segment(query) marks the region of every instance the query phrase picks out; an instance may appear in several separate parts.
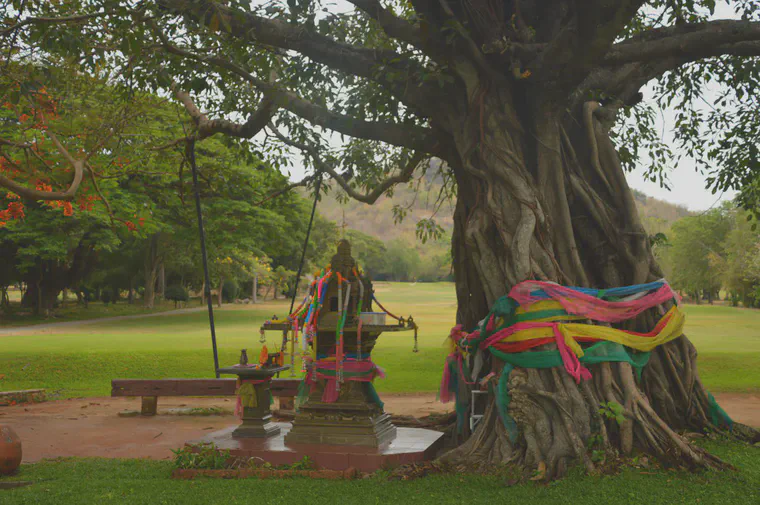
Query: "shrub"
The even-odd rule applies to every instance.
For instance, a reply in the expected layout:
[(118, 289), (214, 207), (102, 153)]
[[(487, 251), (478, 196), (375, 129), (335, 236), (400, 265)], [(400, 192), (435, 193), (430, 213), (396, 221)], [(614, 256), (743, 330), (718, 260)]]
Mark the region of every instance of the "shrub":
[(222, 290), (222, 298), (224, 302), (229, 303), (234, 302), (238, 295), (239, 291), (239, 287), (236, 281), (232, 280), (225, 280)]
[(187, 290), (183, 286), (179, 285), (171, 285), (166, 288), (165, 297), (168, 300), (175, 301), (175, 308), (179, 302), (186, 302), (190, 299)]
[(109, 290), (103, 290), (101, 294), (101, 299), (103, 303), (107, 305), (113, 301), (113, 293)]

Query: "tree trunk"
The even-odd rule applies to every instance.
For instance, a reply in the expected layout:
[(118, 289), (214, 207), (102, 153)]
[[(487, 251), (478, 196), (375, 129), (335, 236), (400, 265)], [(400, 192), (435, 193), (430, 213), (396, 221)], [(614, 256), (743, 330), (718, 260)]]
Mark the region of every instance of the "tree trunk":
[(217, 296), (217, 303), (218, 307), (222, 307), (223, 298), (223, 294), (224, 278), (220, 278), (219, 286)]
[(0, 306), (5, 310), (9, 309), (10, 307), (10, 303), (8, 291), (8, 286), (6, 285), (7, 286), (2, 286), (0, 289)]
[(253, 304), (255, 304), (259, 301), (257, 300), (258, 290), (258, 274), (255, 274), (253, 278), (252, 287), (252, 297), (251, 299)]
[(144, 266), (144, 273), (145, 279), (144, 288), (143, 303), (145, 308), (154, 308), (157, 279), (158, 277), (158, 268), (161, 261), (159, 246), (160, 234), (154, 234), (149, 239), (145, 253)]
[[(452, 247), (458, 304), (457, 321), (470, 331), (488, 313), (492, 304), (518, 282), (534, 278), (569, 285), (605, 288), (654, 281), (663, 276), (653, 256), (607, 128), (610, 112), (595, 103), (587, 105), (573, 117), (552, 104), (525, 106), (520, 115), (508, 112), (508, 95), (480, 92), (470, 101), (476, 104), (474, 115), (453, 138), (450, 162), (458, 186)], [(608, 457), (640, 450), (681, 467), (721, 467), (725, 465), (675, 432), (682, 429), (702, 431), (716, 428), (709, 419), (709, 399), (696, 371), (696, 351), (685, 336), (654, 350), (640, 382), (628, 363), (607, 362), (589, 367), (593, 378), (578, 385), (564, 369), (513, 369), (508, 380), (511, 399), (508, 412), (516, 422), (516, 439), (511, 440), (492, 397), (484, 417), (468, 440), (442, 458), (447, 461), (470, 466), (514, 463), (547, 479), (563, 476), (571, 462), (580, 462), (589, 473), (598, 470), (588, 448), (593, 444)], [(599, 414), (601, 402), (616, 402), (624, 407), (626, 418), (622, 425)], [(660, 315), (651, 311), (622, 327), (648, 333)], [(503, 363), (488, 355), (480, 377), (492, 371), (500, 375)]]
[(37, 271), (38, 279), (28, 283), (27, 289), (22, 298), (22, 306), (31, 307), (35, 315), (42, 315), (49, 316), (53, 311), (57, 297), (62, 289), (61, 285), (65, 270), (54, 262), (50, 261), (42, 261)]
[(134, 277), (130, 275), (129, 278), (128, 282), (129, 286), (128, 291), (128, 304), (131, 305), (134, 303)]
[(159, 295), (160, 299), (164, 299), (165, 296), (166, 284), (165, 266), (162, 261), (159, 268), (159, 291), (160, 289)]
[(153, 308), (155, 303), (155, 289), (157, 277), (157, 270), (148, 266), (146, 262), (144, 291), (143, 296), (143, 304), (145, 308)]

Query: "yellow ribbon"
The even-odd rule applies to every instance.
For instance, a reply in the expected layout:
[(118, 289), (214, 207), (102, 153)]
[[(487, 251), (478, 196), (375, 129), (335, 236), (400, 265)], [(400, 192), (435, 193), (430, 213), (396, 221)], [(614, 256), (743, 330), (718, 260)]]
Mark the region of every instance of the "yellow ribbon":
[(237, 393), (241, 400), (241, 405), (246, 408), (257, 408), (257, 397), (255, 389), (254, 384), (248, 383), (243, 383), (239, 388)]
[[(683, 328), (685, 320), (684, 314), (674, 305), (662, 318), (669, 318), (667, 322), (657, 334), (651, 337), (636, 335), (617, 329), (604, 326), (575, 323), (561, 323), (557, 325), (566, 343), (578, 357), (583, 356), (583, 350), (575, 339), (581, 337), (591, 338), (615, 342), (640, 351), (649, 351), (680, 336), (683, 332)], [(538, 327), (518, 331), (505, 338), (501, 342), (516, 342), (544, 338), (554, 337), (553, 327)]]

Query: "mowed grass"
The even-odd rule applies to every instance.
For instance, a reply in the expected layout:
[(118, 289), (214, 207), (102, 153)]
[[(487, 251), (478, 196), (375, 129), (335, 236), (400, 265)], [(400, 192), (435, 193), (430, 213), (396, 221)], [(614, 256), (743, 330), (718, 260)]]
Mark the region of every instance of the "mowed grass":
[[(207, 315), (204, 311), (117, 321), (103, 321), (87, 325), (68, 327), (58, 332), (0, 337), (0, 391), (42, 387), (68, 397), (109, 395), (112, 378), (168, 378), (213, 377), (213, 364)], [(437, 390), (445, 352), (444, 343), (455, 318), (457, 300), (451, 283), (386, 284), (378, 282), (375, 293), (390, 312), (406, 317), (411, 314), (420, 325), (419, 353), (413, 353), (413, 332), (387, 333), (381, 336), (373, 354), (373, 360), (387, 371), (387, 378), (375, 381), (380, 392), (431, 392)], [(687, 333), (699, 350), (700, 376), (705, 384), (714, 392), (760, 392), (760, 311), (717, 306), (687, 306)], [(265, 319), (286, 314), (289, 304), (283, 300), (251, 306), (231, 305), (215, 311), (220, 361), (222, 365), (236, 363), (241, 348), (246, 348), (253, 360), (260, 350), (258, 329)], [(270, 350), (279, 346), (278, 334), (269, 332), (267, 343)]]
[[(157, 300), (153, 308), (147, 309), (140, 303), (130, 304), (124, 299), (115, 304), (105, 305), (101, 302), (90, 302), (86, 308), (76, 303), (76, 299), (70, 298), (55, 310), (55, 317), (49, 317), (42, 315), (34, 316), (30, 309), (20, 307), (20, 302), (11, 298), (11, 304), (12, 310), (10, 314), (0, 314), (0, 328), (20, 327), (32, 325), (97, 319), (124, 316), (140, 315), (170, 311), (175, 309), (174, 302)], [(196, 307), (200, 303), (197, 299), (187, 303), (187, 307)]]
[(691, 473), (627, 468), (619, 475), (608, 477), (583, 476), (575, 467), (568, 478), (551, 484), (529, 483), (506, 487), (504, 478), (467, 475), (435, 475), (411, 481), (387, 481), (380, 475), (353, 481), (330, 481), (299, 478), (284, 480), (245, 480), (202, 479), (191, 481), (171, 480), (172, 463), (167, 461), (82, 459), (53, 461), (23, 466), (20, 474), (12, 478), (0, 478), (0, 483), (11, 480), (27, 480), (35, 482), (32, 486), (0, 492), (1, 502), (8, 505), (54, 503), (60, 505), (77, 504), (172, 504), (199, 505), (218, 504), (315, 505), (339, 503), (343, 505), (408, 504), (461, 504), (466, 503), (512, 505), (535, 503), (546, 505), (577, 503), (588, 505), (631, 504), (664, 505), (677, 504), (746, 505), (760, 502), (760, 459), (755, 448), (734, 443), (711, 443), (705, 447), (736, 466), (737, 471)]

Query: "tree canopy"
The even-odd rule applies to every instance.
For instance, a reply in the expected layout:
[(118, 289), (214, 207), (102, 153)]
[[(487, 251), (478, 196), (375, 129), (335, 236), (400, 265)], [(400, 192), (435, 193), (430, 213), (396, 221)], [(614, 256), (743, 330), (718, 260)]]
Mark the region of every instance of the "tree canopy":
[[(444, 132), (451, 130), (453, 117), (440, 103), (466, 108), (477, 92), (475, 75), (486, 75), (494, 84), (510, 80), (527, 91), (539, 88), (574, 107), (592, 98), (619, 103), (633, 120), (618, 131), (622, 161), (632, 163), (645, 152), (652, 153), (651, 177), (660, 177), (673, 153), (659, 143), (652, 119), (655, 107), (672, 106), (677, 110), (675, 136), (681, 148), (711, 170), (709, 184), (716, 190), (741, 189), (740, 202), (752, 209), (756, 198), (757, 137), (760, 126), (756, 88), (759, 73), (752, 59), (760, 53), (760, 7), (752, 0), (726, 0), (736, 19), (713, 19), (716, 0), (589, 1), (581, 5), (564, 0), (550, 2), (387, 2), (356, 0), (337, 8), (317, 2), (272, 2), (177, 0), (136, 1), (110, 0), (31, 2), (7, 1), (2, 36), (13, 61), (38, 59), (49, 65), (65, 63), (72, 71), (102, 74), (121, 87), (113, 96), (143, 88), (174, 94), (196, 124), (191, 136), (200, 139), (219, 133), (250, 139), (273, 121), (286, 132), (279, 145), (269, 141), (280, 136), (273, 125), (260, 147), (282, 163), (282, 143), (303, 150), (308, 164), (333, 176), (349, 195), (370, 203), (392, 185), (409, 179), (422, 159), (433, 154), (447, 159)], [(27, 103), (16, 111), (28, 115), (38, 94), (33, 79), (18, 78), (5, 94), (11, 104)], [(658, 80), (654, 99), (642, 102), (638, 90), (650, 80)], [(97, 134), (85, 139), (83, 150), (105, 151)], [(719, 84), (712, 98), (705, 91), (713, 82)], [(347, 140), (335, 146), (334, 132)], [(703, 100), (709, 100), (709, 112), (702, 111)]]

